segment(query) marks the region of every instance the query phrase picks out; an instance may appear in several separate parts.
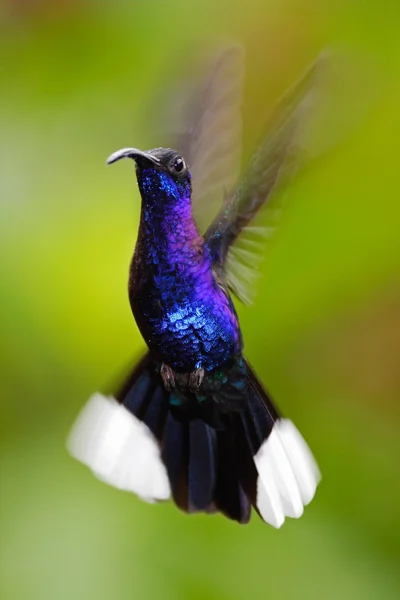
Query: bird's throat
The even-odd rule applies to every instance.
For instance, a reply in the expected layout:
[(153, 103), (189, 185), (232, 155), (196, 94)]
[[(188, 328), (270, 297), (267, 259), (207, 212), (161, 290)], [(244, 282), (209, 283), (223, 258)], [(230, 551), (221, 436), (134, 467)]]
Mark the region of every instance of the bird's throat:
[(152, 259), (180, 263), (198, 261), (199, 255), (203, 253), (204, 241), (197, 228), (192, 215), (190, 190), (181, 189), (167, 179), (160, 178), (155, 187), (153, 179), (150, 183), (145, 179), (141, 182), (140, 187), (142, 202), (139, 236), (141, 251), (146, 253), (150, 252)]

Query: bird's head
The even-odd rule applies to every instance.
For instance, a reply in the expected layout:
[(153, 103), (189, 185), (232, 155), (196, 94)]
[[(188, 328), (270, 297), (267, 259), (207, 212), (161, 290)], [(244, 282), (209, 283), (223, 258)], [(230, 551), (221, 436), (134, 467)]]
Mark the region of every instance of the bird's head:
[(183, 199), (190, 199), (191, 191), (191, 176), (186, 161), (176, 151), (169, 148), (158, 148), (147, 151), (142, 151), (135, 148), (124, 148), (111, 154), (107, 160), (107, 164), (113, 163), (122, 158), (130, 158), (134, 160), (136, 164), (136, 174), (143, 201), (149, 206), (155, 206), (167, 203), (176, 203)]

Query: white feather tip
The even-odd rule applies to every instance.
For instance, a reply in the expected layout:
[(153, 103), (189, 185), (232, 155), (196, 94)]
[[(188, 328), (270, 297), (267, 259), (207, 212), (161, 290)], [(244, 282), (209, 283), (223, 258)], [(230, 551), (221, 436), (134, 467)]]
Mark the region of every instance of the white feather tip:
[(165, 466), (162, 461), (158, 444), (148, 427), (114, 399), (97, 393), (90, 398), (78, 417), (67, 441), (67, 447), (71, 455), (89, 467), (98, 478), (117, 488), (133, 492), (148, 502), (168, 499), (170, 495), (170, 487)]
[(312, 500), (321, 477), (317, 464), (310, 450), (302, 436), (292, 422), (286, 419), (280, 419), (275, 424), (271, 432), (254, 457), (255, 464), (258, 472), (257, 491), (257, 507), (263, 519), (270, 524), (277, 528), (281, 527), (286, 517), (299, 518), (303, 513), (303, 508)]

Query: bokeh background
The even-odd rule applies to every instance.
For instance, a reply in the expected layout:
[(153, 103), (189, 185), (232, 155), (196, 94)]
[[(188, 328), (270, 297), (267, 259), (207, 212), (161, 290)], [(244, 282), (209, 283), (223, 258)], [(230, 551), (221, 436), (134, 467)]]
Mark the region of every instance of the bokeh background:
[[(168, 1), (2, 0), (0, 7), (0, 123), (1, 489), (1, 597), (7, 600), (205, 599), (389, 599), (400, 598), (400, 409), (400, 177), (400, 9), (397, 1), (328, 0)], [(366, 115), (346, 139), (289, 186), (290, 208), (266, 252), (259, 295), (253, 308), (239, 307), (248, 355), (283, 410), (300, 427), (318, 459), (324, 478), (315, 498), (300, 521), (289, 520), (279, 532), (254, 517), (248, 527), (241, 527), (218, 516), (186, 516), (169, 504), (151, 506), (99, 482), (65, 451), (65, 437), (80, 407), (94, 390), (116, 377), (144, 347), (129, 311), (126, 289), (127, 270), (136, 234), (140, 206), (133, 171), (126, 163), (105, 170), (104, 162), (109, 153), (128, 144), (148, 148), (160, 85), (190, 62), (192, 48), (232, 38), (244, 43), (247, 65), (244, 107), (244, 149), (248, 155), (276, 98), (326, 45), (338, 46), (361, 58), (366, 70), (366, 94), (375, 91)]]

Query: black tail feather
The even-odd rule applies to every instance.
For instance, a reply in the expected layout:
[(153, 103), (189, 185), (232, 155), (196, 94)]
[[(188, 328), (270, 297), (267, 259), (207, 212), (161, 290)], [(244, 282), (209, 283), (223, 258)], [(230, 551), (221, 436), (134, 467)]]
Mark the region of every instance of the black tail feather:
[(144, 370), (135, 381), (130, 390), (129, 390), (121, 403), (131, 412), (141, 419), (151, 400), (155, 387), (154, 383), (148, 371)]
[(203, 421), (199, 419), (194, 419), (188, 424), (189, 429), (188, 476), (188, 489), (189, 493), (188, 504), (190, 512), (201, 511), (205, 511), (210, 505), (213, 499), (217, 476), (217, 436), (216, 431)]
[(251, 507), (250, 502), (244, 490), (240, 477), (239, 464), (241, 449), (239, 442), (240, 438), (238, 415), (233, 415), (229, 417), (231, 422), (224, 430), (218, 431), (218, 477), (215, 492), (215, 505), (225, 516), (240, 523), (247, 523), (250, 518)]
[(165, 424), (162, 442), (162, 458), (167, 470), (170, 481), (173, 498), (178, 507), (187, 512), (210, 511), (216, 482), (216, 431), (200, 419), (193, 419), (189, 421), (181, 421), (176, 419), (170, 411)]
[(170, 411), (167, 416), (163, 434), (162, 445), (162, 459), (166, 467), (171, 487), (173, 498), (177, 506), (183, 510), (188, 511), (188, 456), (189, 450), (188, 427), (188, 423), (183, 423), (175, 419)]
[(130, 372), (129, 376), (125, 378), (123, 383), (120, 387), (115, 395), (116, 400), (121, 403), (124, 404), (125, 401), (139, 377), (144, 374), (149, 375), (152, 371), (154, 367), (154, 362), (151, 357), (150, 353), (146, 353), (136, 364), (132, 372)]
[(160, 385), (156, 385), (155, 389), (152, 394), (151, 399), (148, 403), (146, 408), (142, 415), (142, 420), (149, 428), (155, 437), (160, 443), (162, 439), (165, 423), (167, 417), (168, 409), (167, 397), (164, 389)]
[(246, 385), (246, 408), (242, 415), (242, 420), (247, 439), (254, 456), (263, 442), (270, 434), (275, 423), (279, 417), (279, 415), (267, 393), (261, 386), (251, 368), (247, 364)]
[(249, 506), (252, 505), (257, 510), (256, 502), (257, 496), (257, 485), (258, 473), (253, 459), (253, 455), (243, 424), (240, 419), (235, 431), (236, 447), (237, 451), (236, 455), (237, 459), (237, 469), (238, 479), (243, 490), (248, 500)]

